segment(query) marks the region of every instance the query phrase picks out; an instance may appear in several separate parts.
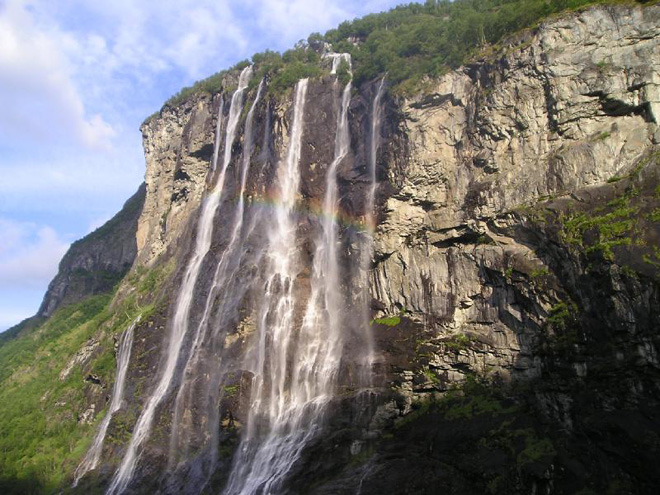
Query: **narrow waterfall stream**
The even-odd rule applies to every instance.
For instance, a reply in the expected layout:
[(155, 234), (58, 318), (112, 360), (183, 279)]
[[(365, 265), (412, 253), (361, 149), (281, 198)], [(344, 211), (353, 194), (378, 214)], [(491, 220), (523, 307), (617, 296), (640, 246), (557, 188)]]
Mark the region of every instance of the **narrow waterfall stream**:
[(171, 326), (170, 337), (165, 364), (160, 373), (160, 379), (148, 400), (136, 424), (129, 445), (119, 468), (115, 474), (107, 491), (109, 495), (123, 492), (132, 478), (139, 456), (141, 444), (149, 437), (156, 410), (170, 389), (180, 357), (184, 339), (187, 333), (191, 305), (193, 300), (194, 290), (203, 261), (210, 248), (215, 214), (221, 201), (227, 168), (231, 160), (233, 143), (239, 118), (242, 110), (243, 96), (253, 70), (249, 65), (241, 73), (237, 90), (233, 94), (226, 128), (224, 153), (222, 166), (213, 189), (204, 200), (199, 218), (196, 241), (193, 254), (188, 264), (180, 289)]
[(119, 410), (124, 399), (124, 390), (128, 367), (130, 360), (133, 343), (133, 338), (135, 326), (139, 323), (141, 316), (140, 314), (129, 326), (122, 335), (117, 354), (117, 368), (114, 385), (112, 390), (111, 401), (106, 414), (93, 441), (91, 446), (80, 464), (75, 471), (73, 487), (77, 486), (81, 478), (88, 472), (96, 468), (100, 459), (107, 430), (114, 413)]
[(380, 82), (372, 104), (370, 138), (369, 169), (370, 185), (367, 200), (366, 212), (367, 222), (367, 229), (372, 235), (375, 228), (375, 218), (374, 214), (375, 198), (377, 187), (377, 178), (376, 174), (377, 156), (378, 148), (380, 144), (380, 133), (382, 112), (381, 109), (381, 100), (383, 95), (385, 79), (383, 78)]
[(380, 142), (381, 118), (382, 114), (381, 107), (381, 101), (385, 86), (384, 77), (380, 82), (372, 103), (370, 135), (369, 162), (369, 176), (370, 180), (365, 209), (365, 218), (366, 230), (360, 248), (360, 284), (362, 292), (362, 299), (361, 308), (363, 312), (362, 319), (363, 337), (366, 349), (361, 369), (361, 383), (366, 386), (371, 385), (372, 369), (374, 361), (374, 345), (370, 322), (370, 307), (371, 295), (369, 289), (369, 275), (374, 252), (374, 238), (376, 222), (375, 213), (375, 200), (378, 185), (376, 171), (378, 150)]
[(211, 164), (211, 171), (215, 170), (219, 154), (221, 134), (224, 120), (224, 94), (220, 94), (220, 102), (218, 108), (218, 112), (216, 122), (216, 126), (214, 138), (214, 147), (212, 159)]

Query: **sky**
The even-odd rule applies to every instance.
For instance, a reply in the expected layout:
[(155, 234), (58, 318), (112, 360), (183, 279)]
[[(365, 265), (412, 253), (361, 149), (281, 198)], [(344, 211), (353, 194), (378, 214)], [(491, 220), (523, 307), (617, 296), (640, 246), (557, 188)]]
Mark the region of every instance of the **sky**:
[(324, 32), (345, 20), (389, 9), (401, 1), (391, 0), (161, 0), (157, 3), (150, 0), (0, 0), (0, 332), (36, 313), (46, 289), (70, 243), (99, 227), (116, 213), (143, 181), (144, 163), (139, 127), (141, 122), (180, 89), (268, 48), (282, 52), (313, 32)]

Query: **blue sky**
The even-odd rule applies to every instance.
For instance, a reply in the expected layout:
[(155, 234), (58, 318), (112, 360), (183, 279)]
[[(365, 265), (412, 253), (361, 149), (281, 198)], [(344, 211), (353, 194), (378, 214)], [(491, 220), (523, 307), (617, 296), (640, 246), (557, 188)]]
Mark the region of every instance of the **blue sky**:
[(49, 282), (57, 270), (57, 264), (71, 242), (78, 239), (110, 218), (142, 182), (144, 167), (139, 126), (145, 117), (158, 110), (165, 100), (180, 89), (267, 48), (282, 51), (314, 31), (324, 32), (345, 20), (390, 8), (399, 2), (388, 0), (351, 1), (347, 0), (137, 0), (0, 0), (0, 331), (35, 313)]

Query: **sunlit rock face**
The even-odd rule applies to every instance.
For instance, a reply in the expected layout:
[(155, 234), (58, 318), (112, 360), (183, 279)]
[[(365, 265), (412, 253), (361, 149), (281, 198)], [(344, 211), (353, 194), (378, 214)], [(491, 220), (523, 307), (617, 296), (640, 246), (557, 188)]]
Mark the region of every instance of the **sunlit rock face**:
[[(174, 264), (173, 274), (166, 284), (166, 304), (136, 327), (123, 407), (116, 417), (133, 425), (119, 443), (106, 443), (97, 469), (79, 481), (78, 490), (100, 485), (114, 493), (572, 493), (581, 490), (650, 493), (660, 480), (654, 466), (658, 448), (658, 327), (660, 323), (656, 250), (660, 232), (652, 217), (657, 204), (660, 85), (660, 8), (598, 7), (547, 22), (512, 41), (497, 54), (439, 78), (426, 96), (407, 99), (392, 96), (379, 79), (349, 91), (334, 75), (298, 83), (290, 93), (274, 97), (245, 70), (221, 95), (194, 97), (143, 125), (146, 160), (146, 198), (137, 226), (136, 270)], [(111, 435), (121, 424), (114, 418), (107, 428)], [(209, 214), (214, 195), (221, 195)]]
[(601, 8), (542, 26), (534, 35), (524, 35), (502, 57), (449, 74), (438, 82), (434, 93), (420, 100), (405, 101), (401, 109), (404, 118), (398, 127), (406, 139), (407, 157), (401, 169), (389, 167), (389, 177), (396, 190), (384, 201), (382, 221), (376, 234), (376, 259), (381, 259), (374, 269), (374, 295), (391, 313), (398, 306), (453, 331), (485, 333), (502, 345), (510, 372), (518, 354), (525, 356), (524, 375), (539, 371), (531, 354), (532, 335), (522, 336), (529, 330), (537, 331), (552, 300), (540, 301), (528, 310), (510, 294), (511, 287), (505, 284), (501, 292), (484, 281), (485, 269), (504, 271), (515, 263), (523, 263), (528, 271), (545, 267), (537, 248), (504, 233), (519, 220), (508, 214), (514, 210), (594, 186), (634, 169), (642, 156), (657, 144), (656, 110), (658, 103), (658, 28), (656, 13)]

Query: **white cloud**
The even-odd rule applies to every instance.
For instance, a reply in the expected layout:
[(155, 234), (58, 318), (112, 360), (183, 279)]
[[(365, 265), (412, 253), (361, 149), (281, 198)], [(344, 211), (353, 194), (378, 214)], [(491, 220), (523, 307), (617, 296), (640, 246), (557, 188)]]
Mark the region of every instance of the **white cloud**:
[(305, 0), (251, 0), (255, 7), (255, 12), (258, 16), (260, 29), (279, 32), (284, 39), (305, 38), (313, 31), (324, 31), (333, 26), (336, 22), (341, 21), (350, 16), (350, 12), (341, 6), (341, 2), (327, 1), (320, 1), (312, 2)]
[[(163, 86), (179, 88), (266, 48), (284, 49), (313, 31), (324, 31), (341, 21), (367, 11), (364, 5), (338, 0), (162, 0), (158, 3), (117, 0), (110, 2), (90, 2), (86, 0), (7, 0), (0, 4), (0, 108), (0, 144), (20, 142), (46, 144), (73, 140), (92, 148), (108, 148), (123, 138), (123, 132), (137, 132), (138, 119), (133, 115), (163, 101), (170, 91), (163, 96)], [(369, 9), (379, 10), (394, 2), (385, 0), (370, 0)]]
[(19, 222), (0, 218), (0, 231), (2, 235), (0, 239), (0, 286), (11, 287), (17, 290), (29, 288), (45, 288), (49, 282), (56, 274), (59, 262), (68, 248), (69, 244), (60, 239), (56, 232), (48, 226), (40, 226), (27, 222)]
[(162, 0), (158, 3), (117, 0), (110, 2), (91, 2), (84, 0), (61, 0), (56, 3), (42, 0), (32, 0), (42, 17), (66, 26), (67, 32), (76, 37), (78, 43), (70, 45), (65, 50), (70, 59), (93, 68), (95, 76), (115, 77), (128, 75), (150, 82), (154, 75), (169, 71), (181, 71), (187, 76), (195, 77), (200, 75), (199, 71), (204, 69), (203, 75), (214, 60), (228, 58), (247, 47), (247, 40), (242, 27), (251, 24), (250, 20), (237, 19), (231, 8), (241, 2), (222, 0), (202, 0), (198, 1)]
[(164, 54), (168, 62), (183, 70), (188, 75), (195, 78), (208, 75), (208, 69), (212, 62), (222, 56), (230, 59), (237, 54), (243, 54), (249, 45), (244, 28), (231, 10), (229, 2), (198, 2), (195, 7), (187, 6), (182, 6), (180, 2), (167, 2), (168, 13), (162, 21), (172, 22), (178, 27), (171, 31), (171, 38)]
[(72, 80), (72, 69), (69, 62), (62, 52), (62, 48), (77, 45), (76, 41), (70, 36), (55, 30), (46, 30), (37, 26), (24, 1), (20, 0), (8, 0), (0, 12), (0, 107), (4, 110), (0, 123), (0, 134), (20, 140), (36, 138), (41, 142), (73, 137), (86, 146), (93, 147), (107, 146), (114, 133), (112, 127), (99, 115), (87, 115), (82, 99)]

